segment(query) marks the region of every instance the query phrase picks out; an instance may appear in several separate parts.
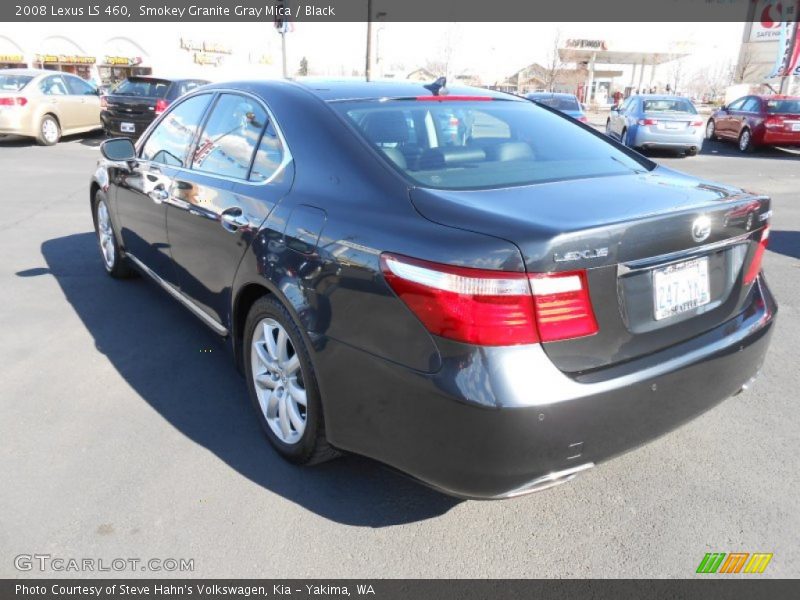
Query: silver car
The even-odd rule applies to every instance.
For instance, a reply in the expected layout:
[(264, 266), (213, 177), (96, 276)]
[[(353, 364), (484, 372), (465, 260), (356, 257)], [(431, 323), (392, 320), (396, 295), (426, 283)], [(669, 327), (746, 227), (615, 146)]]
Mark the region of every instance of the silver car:
[(57, 144), (62, 135), (81, 133), (102, 128), (100, 117), (100, 99), (97, 88), (75, 75), (54, 71), (31, 69), (9, 69), (0, 71), (0, 135), (17, 135), (35, 138), (40, 145), (52, 145)]
[(704, 121), (691, 101), (685, 97), (661, 95), (635, 95), (630, 97), (618, 108), (612, 108), (606, 124), (606, 133), (631, 148), (654, 149), (672, 149), (694, 157), (702, 148), (704, 137)]

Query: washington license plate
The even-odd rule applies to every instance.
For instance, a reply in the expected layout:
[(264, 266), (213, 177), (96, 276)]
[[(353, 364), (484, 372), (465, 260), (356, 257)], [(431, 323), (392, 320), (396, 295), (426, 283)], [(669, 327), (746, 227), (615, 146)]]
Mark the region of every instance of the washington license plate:
[(710, 292), (708, 272), (708, 258), (703, 257), (671, 265), (653, 271), (653, 275), (655, 320), (660, 320), (678, 315), (709, 303), (710, 299)]
[(135, 131), (135, 125), (134, 123), (126, 122), (122, 122), (121, 125), (121, 132), (126, 133), (134, 133)]

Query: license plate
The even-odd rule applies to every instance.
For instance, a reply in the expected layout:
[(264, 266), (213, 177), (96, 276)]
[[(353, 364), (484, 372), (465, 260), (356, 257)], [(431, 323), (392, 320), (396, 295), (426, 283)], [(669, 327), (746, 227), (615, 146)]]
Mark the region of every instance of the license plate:
[(655, 320), (660, 320), (678, 315), (709, 303), (710, 299), (710, 293), (708, 273), (708, 259), (704, 257), (670, 265), (653, 271), (653, 275)]
[(668, 129), (678, 129), (680, 128), (680, 124), (678, 123), (673, 123), (667, 122), (669, 123), (665, 123), (665, 128)]
[(122, 133), (131, 133), (135, 132), (135, 123), (123, 122), (122, 121), (120, 129)]
[(800, 131), (800, 123), (793, 123), (792, 126), (791, 130), (794, 131)]

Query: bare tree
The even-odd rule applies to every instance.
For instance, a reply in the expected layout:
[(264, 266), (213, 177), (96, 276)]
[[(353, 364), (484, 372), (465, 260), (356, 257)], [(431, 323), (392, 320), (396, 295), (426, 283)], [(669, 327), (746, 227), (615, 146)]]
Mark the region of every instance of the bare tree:
[(754, 76), (759, 69), (759, 66), (756, 61), (756, 57), (751, 44), (743, 44), (735, 70), (735, 81), (738, 83), (744, 83)]
[(557, 29), (554, 34), (551, 46), (543, 72), (543, 82), (545, 90), (549, 91), (553, 91), (558, 82), (565, 65), (560, 56), (559, 51), (561, 44), (561, 30)]
[(720, 61), (704, 67), (696, 72), (689, 82), (689, 86), (694, 94), (701, 97), (708, 96), (711, 101), (717, 100), (724, 95), (725, 89), (733, 82), (735, 69), (729, 60)]

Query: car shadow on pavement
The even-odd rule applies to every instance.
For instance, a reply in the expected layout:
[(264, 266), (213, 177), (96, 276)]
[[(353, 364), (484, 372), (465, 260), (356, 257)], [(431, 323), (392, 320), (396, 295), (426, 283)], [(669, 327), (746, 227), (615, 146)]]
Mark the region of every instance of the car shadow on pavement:
[(33, 268), (18, 272), (19, 277), (54, 276), (65, 296), (94, 339), (95, 345), (108, 359), (127, 383), (173, 427), (258, 485), (328, 519), (345, 524), (375, 528), (425, 520), (445, 513), (461, 502), (426, 487), (374, 461), (351, 455), (307, 469), (288, 464), (271, 449), (251, 408), (244, 379), (238, 374), (225, 344), (179, 304), (143, 277), (125, 281), (111, 279), (104, 272), (93, 233), (82, 233), (45, 241), (41, 248), (48, 269)]
[(706, 140), (700, 153), (702, 155), (747, 158), (766, 159), (779, 160), (800, 161), (800, 154), (782, 150), (778, 148), (770, 147), (762, 147), (756, 148), (753, 152), (745, 153), (739, 151), (736, 142)]
[(800, 231), (770, 230), (769, 240), (767, 248), (769, 251), (785, 255), (793, 258), (800, 259)]

